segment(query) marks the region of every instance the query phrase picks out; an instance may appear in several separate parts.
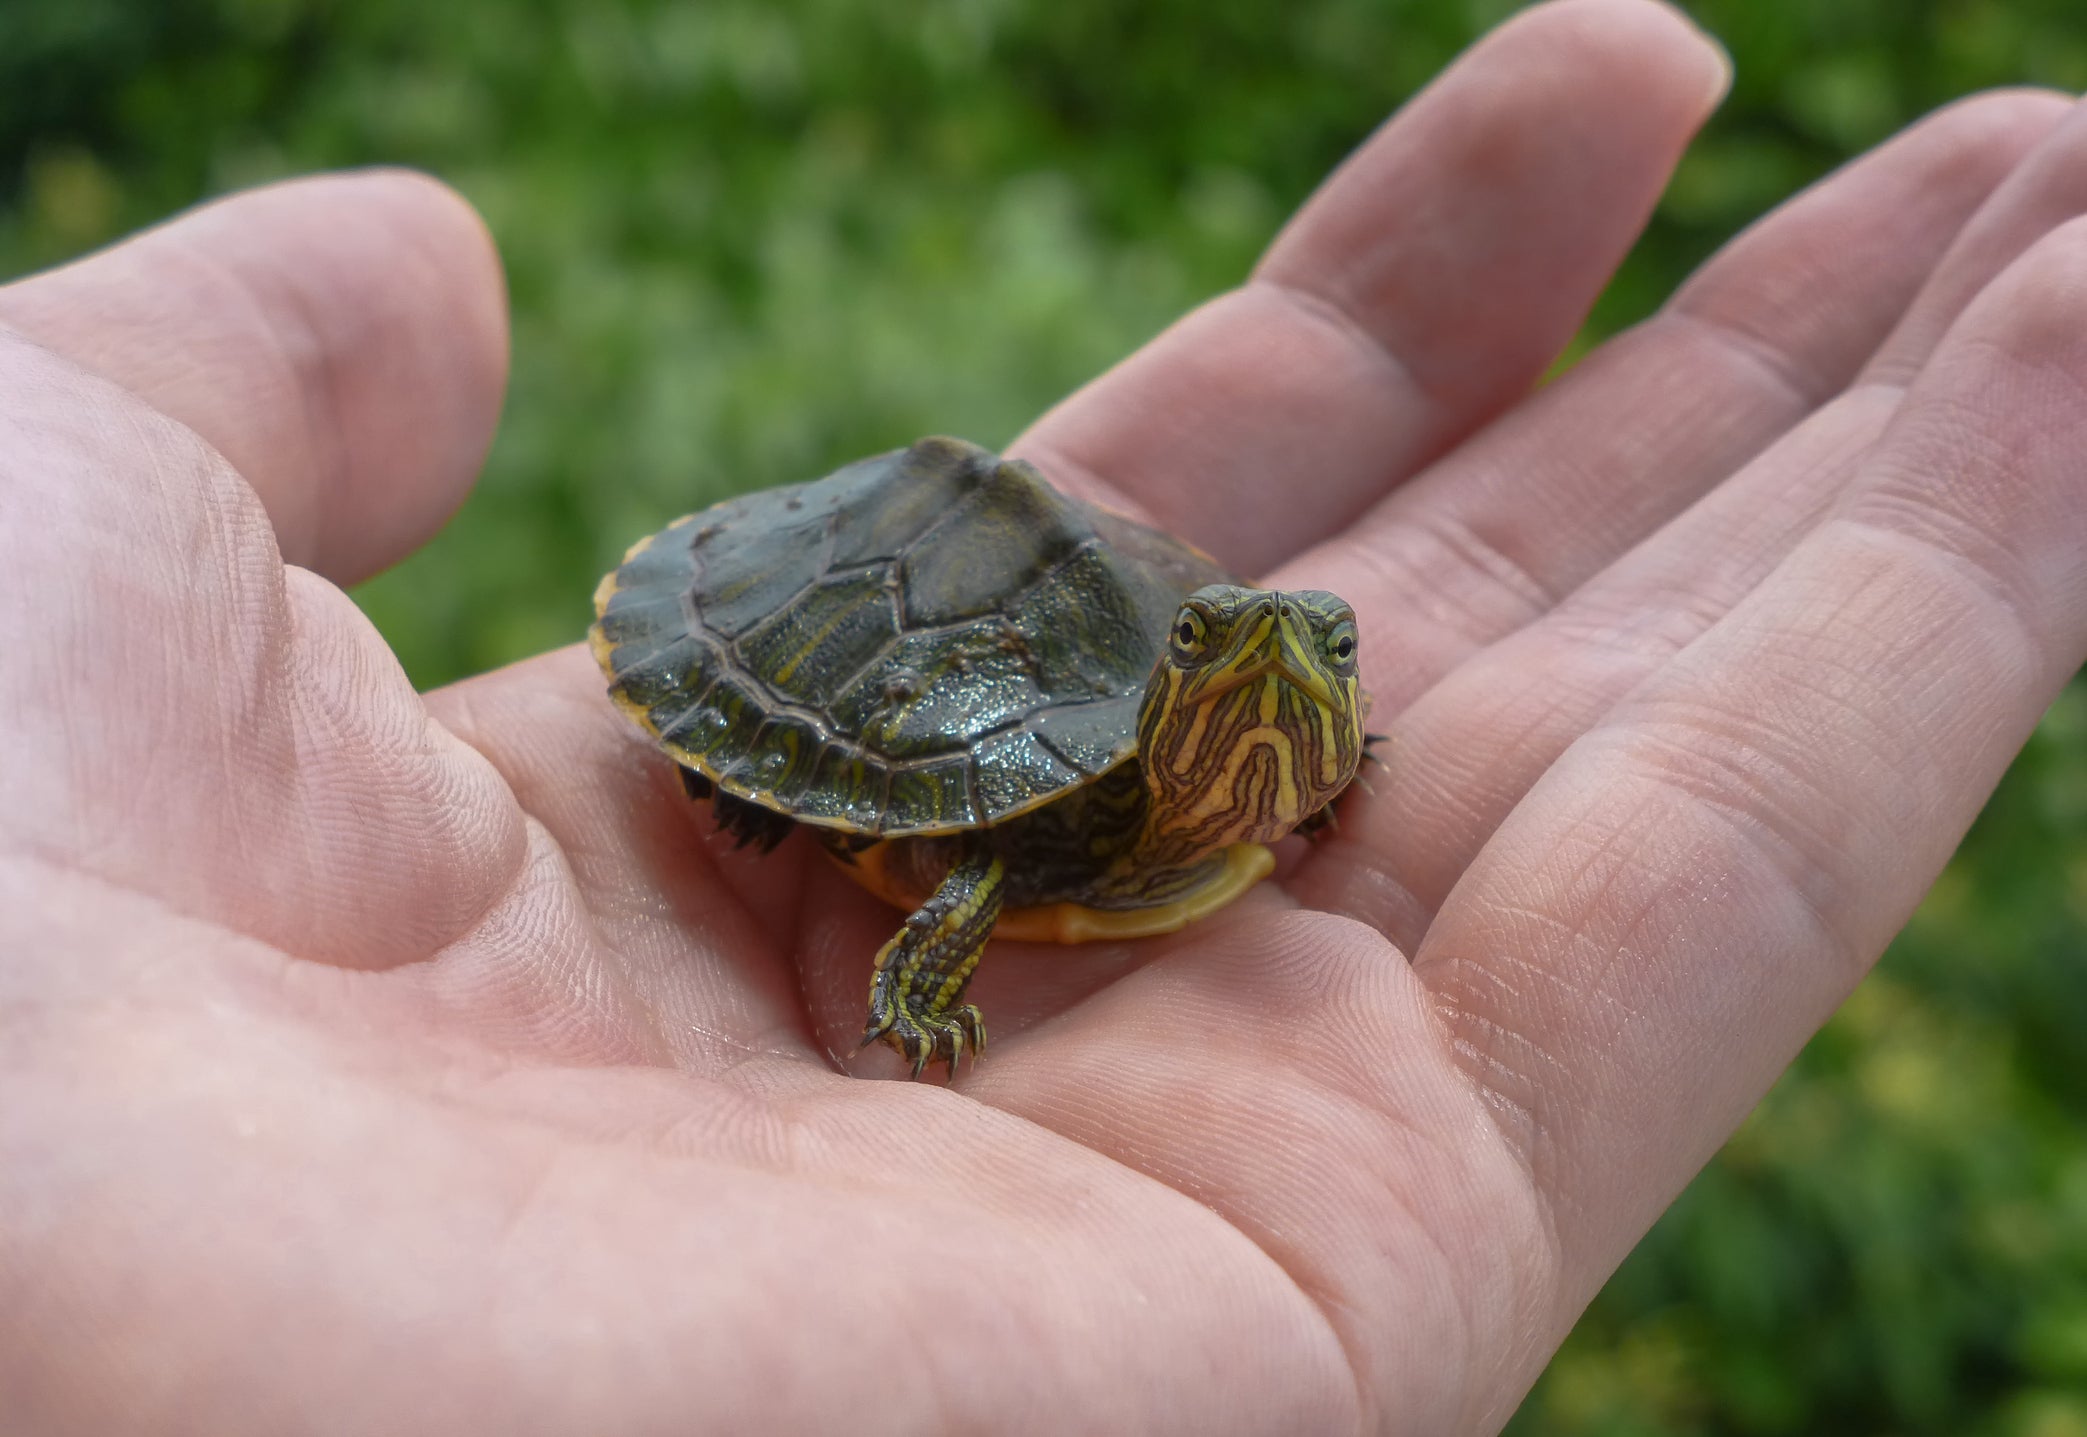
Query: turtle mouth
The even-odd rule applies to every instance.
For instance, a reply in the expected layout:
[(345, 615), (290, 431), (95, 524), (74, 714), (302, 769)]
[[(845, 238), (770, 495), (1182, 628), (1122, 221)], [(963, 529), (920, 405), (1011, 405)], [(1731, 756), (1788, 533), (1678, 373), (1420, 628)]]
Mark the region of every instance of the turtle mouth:
[(1213, 678), (1196, 696), (1196, 703), (1215, 703), (1233, 691), (1273, 675), (1314, 702), (1333, 707), (1335, 691), (1328, 687), (1323, 674), (1280, 656), (1256, 655), (1220, 678)]

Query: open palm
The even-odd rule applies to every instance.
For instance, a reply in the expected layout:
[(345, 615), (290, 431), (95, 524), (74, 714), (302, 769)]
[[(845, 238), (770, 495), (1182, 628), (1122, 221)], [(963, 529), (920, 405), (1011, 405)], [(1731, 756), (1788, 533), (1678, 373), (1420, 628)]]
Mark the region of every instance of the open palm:
[(1386, 767), (1343, 807), (1341, 828), (1231, 910), (1169, 939), (1072, 950), (996, 945), (974, 985), (995, 1049), (953, 1087), (863, 1080), (891, 1056), (854, 1055), (872, 954), (895, 920), (797, 839), (766, 860), (721, 843), (575, 647), (421, 697), (339, 589), (424, 538), (469, 484), (497, 412), (506, 345), (497, 267), (473, 218), (443, 189), (401, 174), (327, 178), (246, 194), (0, 295), (0, 627), (0, 1093), (0, 1412), (11, 1431), (1488, 1431), (1503, 1422), (1601, 1280), (1883, 949), (2087, 645), (2087, 226), (2087, 118), (2047, 94), (1988, 95), (1940, 114), (1787, 206), (1721, 254), (1659, 315), (1531, 394), (1637, 229), (1722, 80), (1718, 59), (1684, 23), (1645, 0), (1562, 0), (1500, 30), (1369, 142), (1298, 216), (1256, 274), (1051, 413), (1014, 447), (1066, 487), (1138, 512), (1274, 583), (1336, 589), (1358, 609)]

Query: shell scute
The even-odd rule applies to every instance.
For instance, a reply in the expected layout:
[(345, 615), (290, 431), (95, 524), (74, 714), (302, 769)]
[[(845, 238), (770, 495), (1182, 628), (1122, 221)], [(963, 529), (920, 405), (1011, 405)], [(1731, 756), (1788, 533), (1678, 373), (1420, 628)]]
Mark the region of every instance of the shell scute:
[(1029, 721), (1027, 726), (1050, 751), (1077, 772), (1094, 778), (1117, 766), (1123, 755), (1126, 728), (1134, 734), (1139, 698), (1134, 695), (1079, 704), (1060, 704), (1041, 711)]
[(878, 829), (889, 782), (888, 766), (866, 755), (857, 745), (829, 742), (818, 755), (810, 782), (793, 800), (788, 811), (806, 821), (867, 832)]
[(1095, 656), (1142, 647), (1169, 627), (1178, 598), (1127, 582), (1121, 561), (1095, 543), (1083, 548), (1042, 580), (1009, 618), (1009, 626), (1032, 660), (1041, 688), (1062, 698), (1141, 693), (1147, 675), (1129, 676), (1116, 667), (1096, 663)]
[(634, 547), (617, 572), (619, 588), (624, 597), (656, 593), (671, 593), (688, 585), (694, 577), (695, 565), (691, 547), (695, 531), (690, 520), (684, 519)]
[(618, 592), (609, 598), (597, 626), (602, 638), (614, 649), (624, 650), (621, 666), (626, 669), (689, 635), (690, 623), (679, 595), (648, 590)]
[(904, 635), (880, 664), (863, 674), (833, 705), (833, 719), (843, 732), (855, 734), (885, 754), (906, 760), (964, 750), (978, 735), (1020, 719), (1046, 702), (1026, 659), (1002, 645), (1002, 624), (989, 618), (958, 629)]
[(902, 631), (888, 577), (874, 570), (840, 575), (811, 585), (734, 645), (741, 663), (749, 672), (763, 676), (771, 688), (788, 699), (815, 708), (830, 708), (841, 695), (842, 687), (898, 642)]
[(942, 830), (975, 826), (981, 819), (970, 798), (970, 754), (954, 753), (937, 760), (893, 767), (886, 804), (887, 812), (925, 821)]
[(612, 650), (614, 689), (626, 705), (644, 713), (647, 724), (663, 736), (685, 723), (688, 713), (700, 705), (724, 667), (714, 646), (701, 633), (685, 631), (670, 639), (659, 640), (657, 636)]
[(974, 750), (976, 785), (982, 806), (993, 812), (1018, 812), (1085, 781), (1086, 776), (1064, 764), (1024, 727), (982, 738)]
[(1003, 611), (1010, 596), (1029, 589), (1095, 537), (1092, 525), (1026, 465), (1007, 462), (970, 491), (956, 507), (928, 529), (906, 552), (899, 566), (905, 624), (910, 629), (930, 628)]
[[(700, 698), (673, 722), (660, 725), (659, 738), (675, 747), (704, 756), (704, 768), (722, 784), (724, 774), (747, 756), (767, 714), (762, 701), (740, 674), (728, 670), (720, 674)], [(744, 783), (736, 782), (725, 786), (746, 796)]]
[(711, 527), (690, 548), (691, 567), (686, 582), (700, 598), (700, 621), (705, 627), (727, 638), (736, 638), (774, 615), (791, 598), (812, 585), (826, 569), (825, 537), (827, 524), (825, 517), (778, 513), (775, 523), (749, 522)]
[(998, 461), (987, 451), (953, 440), (925, 439), (911, 448), (856, 462), (809, 487), (829, 486), (834, 527), (833, 563), (842, 567), (894, 560), (936, 520), (949, 512), (994, 472)]
[(810, 785), (826, 741), (818, 725), (794, 713), (776, 713), (765, 718), (747, 752), (719, 776), (736, 789), (767, 794), (779, 805), (788, 806)]

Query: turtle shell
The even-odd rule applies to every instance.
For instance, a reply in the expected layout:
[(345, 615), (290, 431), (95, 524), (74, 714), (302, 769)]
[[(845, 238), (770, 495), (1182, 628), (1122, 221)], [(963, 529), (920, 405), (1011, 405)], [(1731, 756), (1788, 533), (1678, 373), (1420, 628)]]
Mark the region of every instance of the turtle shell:
[(1134, 753), (1138, 704), (1178, 606), (1189, 592), (1228, 577), (1210, 557), (1171, 536), (1056, 492), (1033, 467), (956, 439), (932, 438), (807, 483), (744, 495), (678, 521), (634, 546), (598, 589), (591, 642), (617, 703), (676, 759), (730, 793), (811, 824), (886, 837), (949, 832), (1002, 821), (1101, 776)]

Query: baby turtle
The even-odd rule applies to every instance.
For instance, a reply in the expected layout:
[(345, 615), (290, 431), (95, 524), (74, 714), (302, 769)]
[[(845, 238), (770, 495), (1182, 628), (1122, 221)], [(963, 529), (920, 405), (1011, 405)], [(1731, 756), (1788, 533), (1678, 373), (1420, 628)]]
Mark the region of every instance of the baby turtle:
[(861, 885), (910, 915), (876, 957), (864, 1043), (882, 1038), (921, 1070), (985, 1051), (984, 1019), (961, 996), (990, 936), (1069, 943), (1167, 933), (1232, 901), (1273, 868), (1269, 842), (1325, 822), (1365, 750), (1354, 611), (1332, 593), (1246, 588), (1190, 544), (1054, 490), (1034, 467), (956, 439), (930, 438), (813, 481), (730, 499), (638, 542), (598, 587), (591, 643), (615, 702), (680, 766), (690, 794), (712, 799), (718, 823), (767, 848), (804, 823)]

